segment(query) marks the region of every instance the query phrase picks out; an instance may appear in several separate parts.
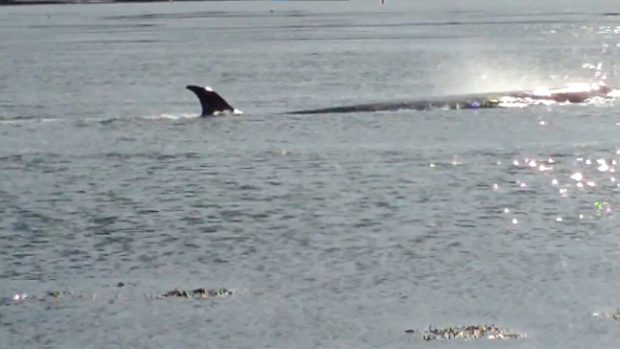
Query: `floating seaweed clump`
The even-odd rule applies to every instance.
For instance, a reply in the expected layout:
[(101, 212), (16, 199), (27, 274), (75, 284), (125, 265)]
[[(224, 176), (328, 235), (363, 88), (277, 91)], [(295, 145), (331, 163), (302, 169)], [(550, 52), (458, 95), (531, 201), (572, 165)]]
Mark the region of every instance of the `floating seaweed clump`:
[[(439, 340), (464, 339), (479, 339), (483, 338), (490, 339), (511, 339), (524, 338), (526, 335), (515, 332), (512, 332), (503, 328), (493, 325), (472, 325), (468, 326), (464, 326), (441, 328), (434, 328), (431, 326), (422, 333), (422, 339), (426, 341)], [(418, 331), (410, 329), (405, 331), (407, 333), (415, 333)]]
[(167, 292), (162, 295), (164, 297), (170, 297), (193, 298), (204, 298), (223, 297), (232, 295), (233, 291), (226, 288), (214, 289), (199, 288), (192, 290), (183, 290), (175, 289)]
[(73, 296), (74, 294), (74, 293), (70, 291), (54, 290), (46, 293), (46, 296), (53, 298), (60, 298), (64, 296)]
[[(9, 297), (0, 297), (0, 306), (5, 305), (7, 306), (26, 302), (37, 301), (50, 301), (56, 303), (62, 299), (85, 300), (94, 300), (99, 298), (97, 293), (85, 293), (75, 292), (71, 290), (51, 290), (39, 295), (32, 295), (25, 293), (19, 293)], [(226, 297), (233, 294), (233, 290), (225, 288), (214, 289), (200, 288), (192, 290), (175, 289), (155, 296), (155, 298), (174, 297), (201, 299)], [(104, 295), (102, 298), (107, 299), (112, 302), (120, 297), (120, 293)], [(127, 284), (120, 282), (115, 286), (119, 288), (125, 287)], [(133, 283), (128, 285), (137, 285)]]

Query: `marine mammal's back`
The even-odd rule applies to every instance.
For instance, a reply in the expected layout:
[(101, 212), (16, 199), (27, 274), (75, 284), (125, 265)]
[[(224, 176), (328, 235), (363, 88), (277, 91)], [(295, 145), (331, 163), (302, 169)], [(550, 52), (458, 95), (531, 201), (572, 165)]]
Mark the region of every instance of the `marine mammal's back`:
[[(390, 102), (372, 103), (316, 109), (293, 111), (286, 112), (283, 114), (315, 114), (388, 111), (405, 109), (416, 110), (424, 110), (434, 108), (467, 109), (485, 109), (502, 107), (501, 98), (508, 97), (528, 100), (532, 105), (534, 100), (547, 100), (559, 102), (581, 103), (593, 97), (607, 97), (613, 89), (600, 82), (599, 84), (579, 84), (562, 88), (529, 91), (525, 90), (497, 92), (480, 94), (458, 95)], [(210, 87), (203, 87), (195, 85), (189, 85), (185, 87), (195, 93), (202, 105), (202, 117), (219, 115), (228, 113), (241, 114), (242, 112), (236, 109)]]

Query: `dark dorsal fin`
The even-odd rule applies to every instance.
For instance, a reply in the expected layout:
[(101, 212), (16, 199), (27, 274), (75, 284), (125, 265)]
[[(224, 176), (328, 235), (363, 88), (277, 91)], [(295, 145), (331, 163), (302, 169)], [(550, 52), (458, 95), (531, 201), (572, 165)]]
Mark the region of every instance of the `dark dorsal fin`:
[(223, 112), (227, 111), (233, 113), (236, 111), (232, 106), (217, 93), (209, 87), (204, 87), (193, 85), (189, 85), (185, 87), (191, 91), (195, 93), (199, 100), (201, 104), (202, 108), (202, 116), (209, 116), (216, 115)]

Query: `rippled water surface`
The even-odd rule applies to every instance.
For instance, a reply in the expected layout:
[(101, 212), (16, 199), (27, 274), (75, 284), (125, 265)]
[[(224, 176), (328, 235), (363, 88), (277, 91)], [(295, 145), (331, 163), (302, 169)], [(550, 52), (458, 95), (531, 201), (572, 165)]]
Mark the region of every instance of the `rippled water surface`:
[[(388, 0), (382, 7), (378, 1), (324, 2), (209, 2), (11, 7), (0, 7), (0, 319), (0, 348), (154, 348), (404, 348), (408, 347), (493, 348), (617, 348), (620, 322), (592, 315), (620, 308), (620, 251), (619, 206), (620, 116), (617, 102), (486, 110), (439, 110), (304, 116), (286, 115), (281, 111), (435, 95), (535, 87), (606, 77), (608, 85), (620, 85), (620, 22), (615, 1), (425, 2)], [(487, 340), (426, 342), (404, 330), (473, 324), (494, 323), (525, 334), (528, 338), (501, 342)], [(196, 98), (183, 87), (188, 84), (210, 84), (246, 113), (240, 117), (201, 119)], [(208, 300), (160, 299), (155, 296), (175, 288), (226, 287), (235, 291), (231, 297)], [(58, 299), (44, 295), (57, 289), (68, 294)]]

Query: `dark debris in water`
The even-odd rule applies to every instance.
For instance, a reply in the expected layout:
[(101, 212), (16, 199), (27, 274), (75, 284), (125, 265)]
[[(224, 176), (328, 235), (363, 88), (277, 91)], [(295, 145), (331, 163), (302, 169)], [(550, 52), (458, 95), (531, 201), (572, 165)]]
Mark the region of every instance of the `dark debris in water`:
[(404, 332), (409, 333), (420, 333), (423, 340), (427, 341), (438, 340), (443, 340), (462, 339), (466, 340), (477, 339), (512, 339), (525, 338), (525, 334), (510, 331), (504, 328), (493, 325), (470, 325), (468, 326), (459, 326), (443, 328), (434, 328), (430, 326), (425, 331), (418, 331), (413, 329), (409, 329)]
[(199, 288), (192, 290), (180, 290), (175, 288), (175, 289), (167, 292), (162, 295), (164, 297), (171, 297), (192, 298), (196, 298), (201, 299), (219, 297), (224, 297), (232, 295), (233, 291), (226, 288), (214, 289)]

